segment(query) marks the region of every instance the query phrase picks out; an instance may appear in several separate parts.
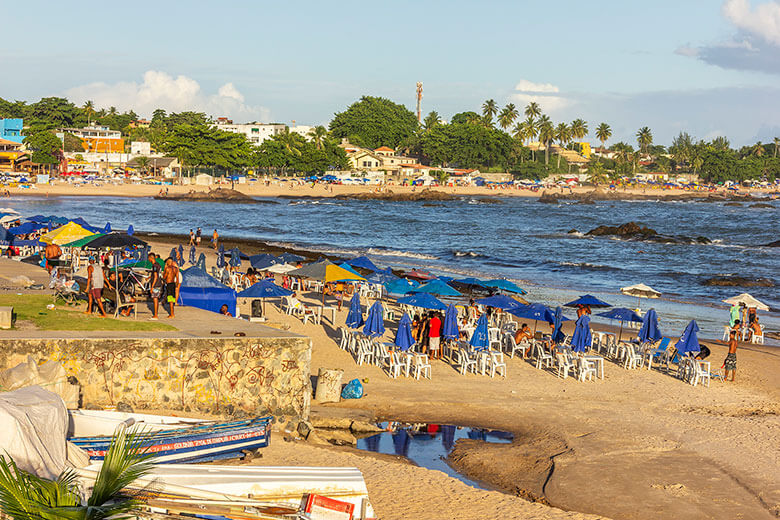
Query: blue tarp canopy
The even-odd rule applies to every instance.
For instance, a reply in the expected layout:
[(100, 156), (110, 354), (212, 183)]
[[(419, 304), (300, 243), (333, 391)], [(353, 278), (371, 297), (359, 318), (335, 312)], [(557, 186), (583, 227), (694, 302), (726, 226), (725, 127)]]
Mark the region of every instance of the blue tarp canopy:
[(248, 257), (248, 259), (253, 268), (258, 269), (264, 269), (273, 265), (281, 263), (280, 259), (270, 254), (264, 253), (263, 254), (253, 255)]
[(428, 293), (443, 296), (459, 296), (462, 294), (439, 279), (435, 279), (414, 289), (413, 292), (420, 293)]
[(18, 226), (14, 227), (8, 229), (8, 232), (13, 235), (23, 235), (32, 233), (38, 230), (46, 227), (46, 225), (42, 223), (26, 222)]
[(348, 264), (354, 267), (361, 268), (369, 270), (376, 272), (381, 270), (366, 256), (360, 256), (347, 261)]
[(586, 305), (590, 307), (610, 307), (611, 305), (591, 295), (587, 294), (581, 296), (574, 300), (565, 304), (566, 307), (571, 307), (584, 306)]
[[(539, 303), (535, 303), (527, 305), (522, 305), (507, 310), (507, 312), (520, 318), (535, 320), (540, 321), (545, 321), (549, 323), (554, 323), (555, 319), (555, 313), (548, 307)], [(569, 319), (562, 317), (563, 322)]]
[(402, 278), (389, 283), (385, 284), (385, 287), (388, 293), (393, 294), (403, 295), (407, 294), (411, 292), (421, 284), (413, 280)]
[(436, 298), (436, 297), (428, 293), (418, 293), (398, 299), (397, 303), (411, 306), (437, 310), (444, 310), (448, 307)]
[(352, 268), (348, 263), (344, 262), (338, 266), (344, 269), (357, 276), (361, 276), (362, 278), (362, 275)]
[(277, 285), (271, 279), (266, 279), (252, 285), (248, 288), (238, 293), (237, 296), (244, 298), (276, 298), (293, 295), (293, 292)]
[(88, 223), (81, 217), (78, 217), (70, 220), (79, 225), (85, 229), (93, 233), (102, 233), (104, 229), (93, 226)]
[(522, 305), (521, 303), (508, 296), (499, 294), (488, 297), (475, 300), (475, 303), (486, 306), (506, 310), (518, 307)]
[(299, 255), (294, 254), (292, 253), (286, 252), (279, 255), (278, 258), (284, 263), (294, 263), (301, 262), (305, 260), (305, 258)]
[(512, 282), (508, 280), (502, 279), (494, 279), (492, 280), (487, 280), (482, 282), (482, 285), (486, 287), (496, 288), (502, 291), (512, 292), (518, 294), (526, 294), (526, 291), (521, 288)]
[(223, 305), (227, 305), (230, 313), (235, 316), (236, 312), (236, 291), (224, 285), (205, 271), (197, 266), (193, 266), (181, 272), (183, 279), (180, 290), (180, 301), (182, 305), (192, 306), (218, 313)]

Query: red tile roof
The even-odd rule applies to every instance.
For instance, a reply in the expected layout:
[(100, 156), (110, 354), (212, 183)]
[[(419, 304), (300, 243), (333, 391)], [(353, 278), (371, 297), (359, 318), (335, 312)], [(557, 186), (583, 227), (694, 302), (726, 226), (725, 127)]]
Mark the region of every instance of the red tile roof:
[(386, 151), (393, 152), (395, 151), (391, 148), (384, 146), (375, 149), (375, 151)]

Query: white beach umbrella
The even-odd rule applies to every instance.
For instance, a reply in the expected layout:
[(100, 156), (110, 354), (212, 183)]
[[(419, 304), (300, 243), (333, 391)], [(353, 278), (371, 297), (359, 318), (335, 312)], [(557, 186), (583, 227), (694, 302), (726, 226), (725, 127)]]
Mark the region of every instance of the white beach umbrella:
[(620, 290), (623, 294), (636, 297), (638, 298), (637, 306), (639, 307), (641, 297), (642, 298), (649, 298), (651, 299), (660, 297), (661, 293), (645, 284), (639, 283), (631, 286), (623, 287)]
[(12, 222), (20, 219), (21, 218), (17, 215), (6, 215), (2, 217), (0, 217), (0, 224), (6, 223), (8, 222)]
[(275, 264), (261, 270), (267, 271), (276, 274), (285, 274), (290, 271), (297, 269), (296, 265), (286, 264)]
[(5, 208), (0, 208), (0, 213), (6, 213), (19, 214), (18, 211), (17, 211), (12, 208), (7, 208), (7, 207)]
[(738, 305), (741, 303), (749, 308), (753, 307), (759, 310), (769, 311), (769, 307), (749, 294), (747, 293), (743, 293), (737, 296), (723, 300), (722, 301), (731, 305)]

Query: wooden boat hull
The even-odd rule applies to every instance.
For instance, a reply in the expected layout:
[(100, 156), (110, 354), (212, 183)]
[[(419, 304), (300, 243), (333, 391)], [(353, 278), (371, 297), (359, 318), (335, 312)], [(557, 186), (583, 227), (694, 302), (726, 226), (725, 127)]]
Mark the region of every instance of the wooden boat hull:
[[(153, 462), (157, 464), (207, 462), (231, 458), (240, 457), (244, 451), (249, 451), (269, 446), (271, 417), (259, 417), (241, 421), (199, 423), (187, 427), (146, 432), (142, 430), (142, 445), (146, 448), (146, 452), (154, 456)], [(92, 461), (103, 460), (111, 440), (111, 436), (98, 436), (96, 437), (73, 437), (69, 439), (73, 444), (86, 451)]]

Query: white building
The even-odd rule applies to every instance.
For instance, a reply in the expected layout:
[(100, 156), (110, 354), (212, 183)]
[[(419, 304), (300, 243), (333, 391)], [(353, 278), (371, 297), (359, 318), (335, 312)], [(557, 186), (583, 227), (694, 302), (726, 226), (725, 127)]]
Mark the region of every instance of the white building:
[(223, 131), (244, 134), (249, 142), (258, 146), (264, 141), (276, 135), (283, 133), (287, 127), (285, 124), (276, 123), (268, 124), (258, 123), (236, 124), (225, 118), (218, 118), (216, 122), (216, 128)]
[(151, 147), (149, 142), (139, 141), (132, 141), (131, 144), (131, 149), (130, 154), (133, 156), (142, 155), (147, 156), (151, 154)]

